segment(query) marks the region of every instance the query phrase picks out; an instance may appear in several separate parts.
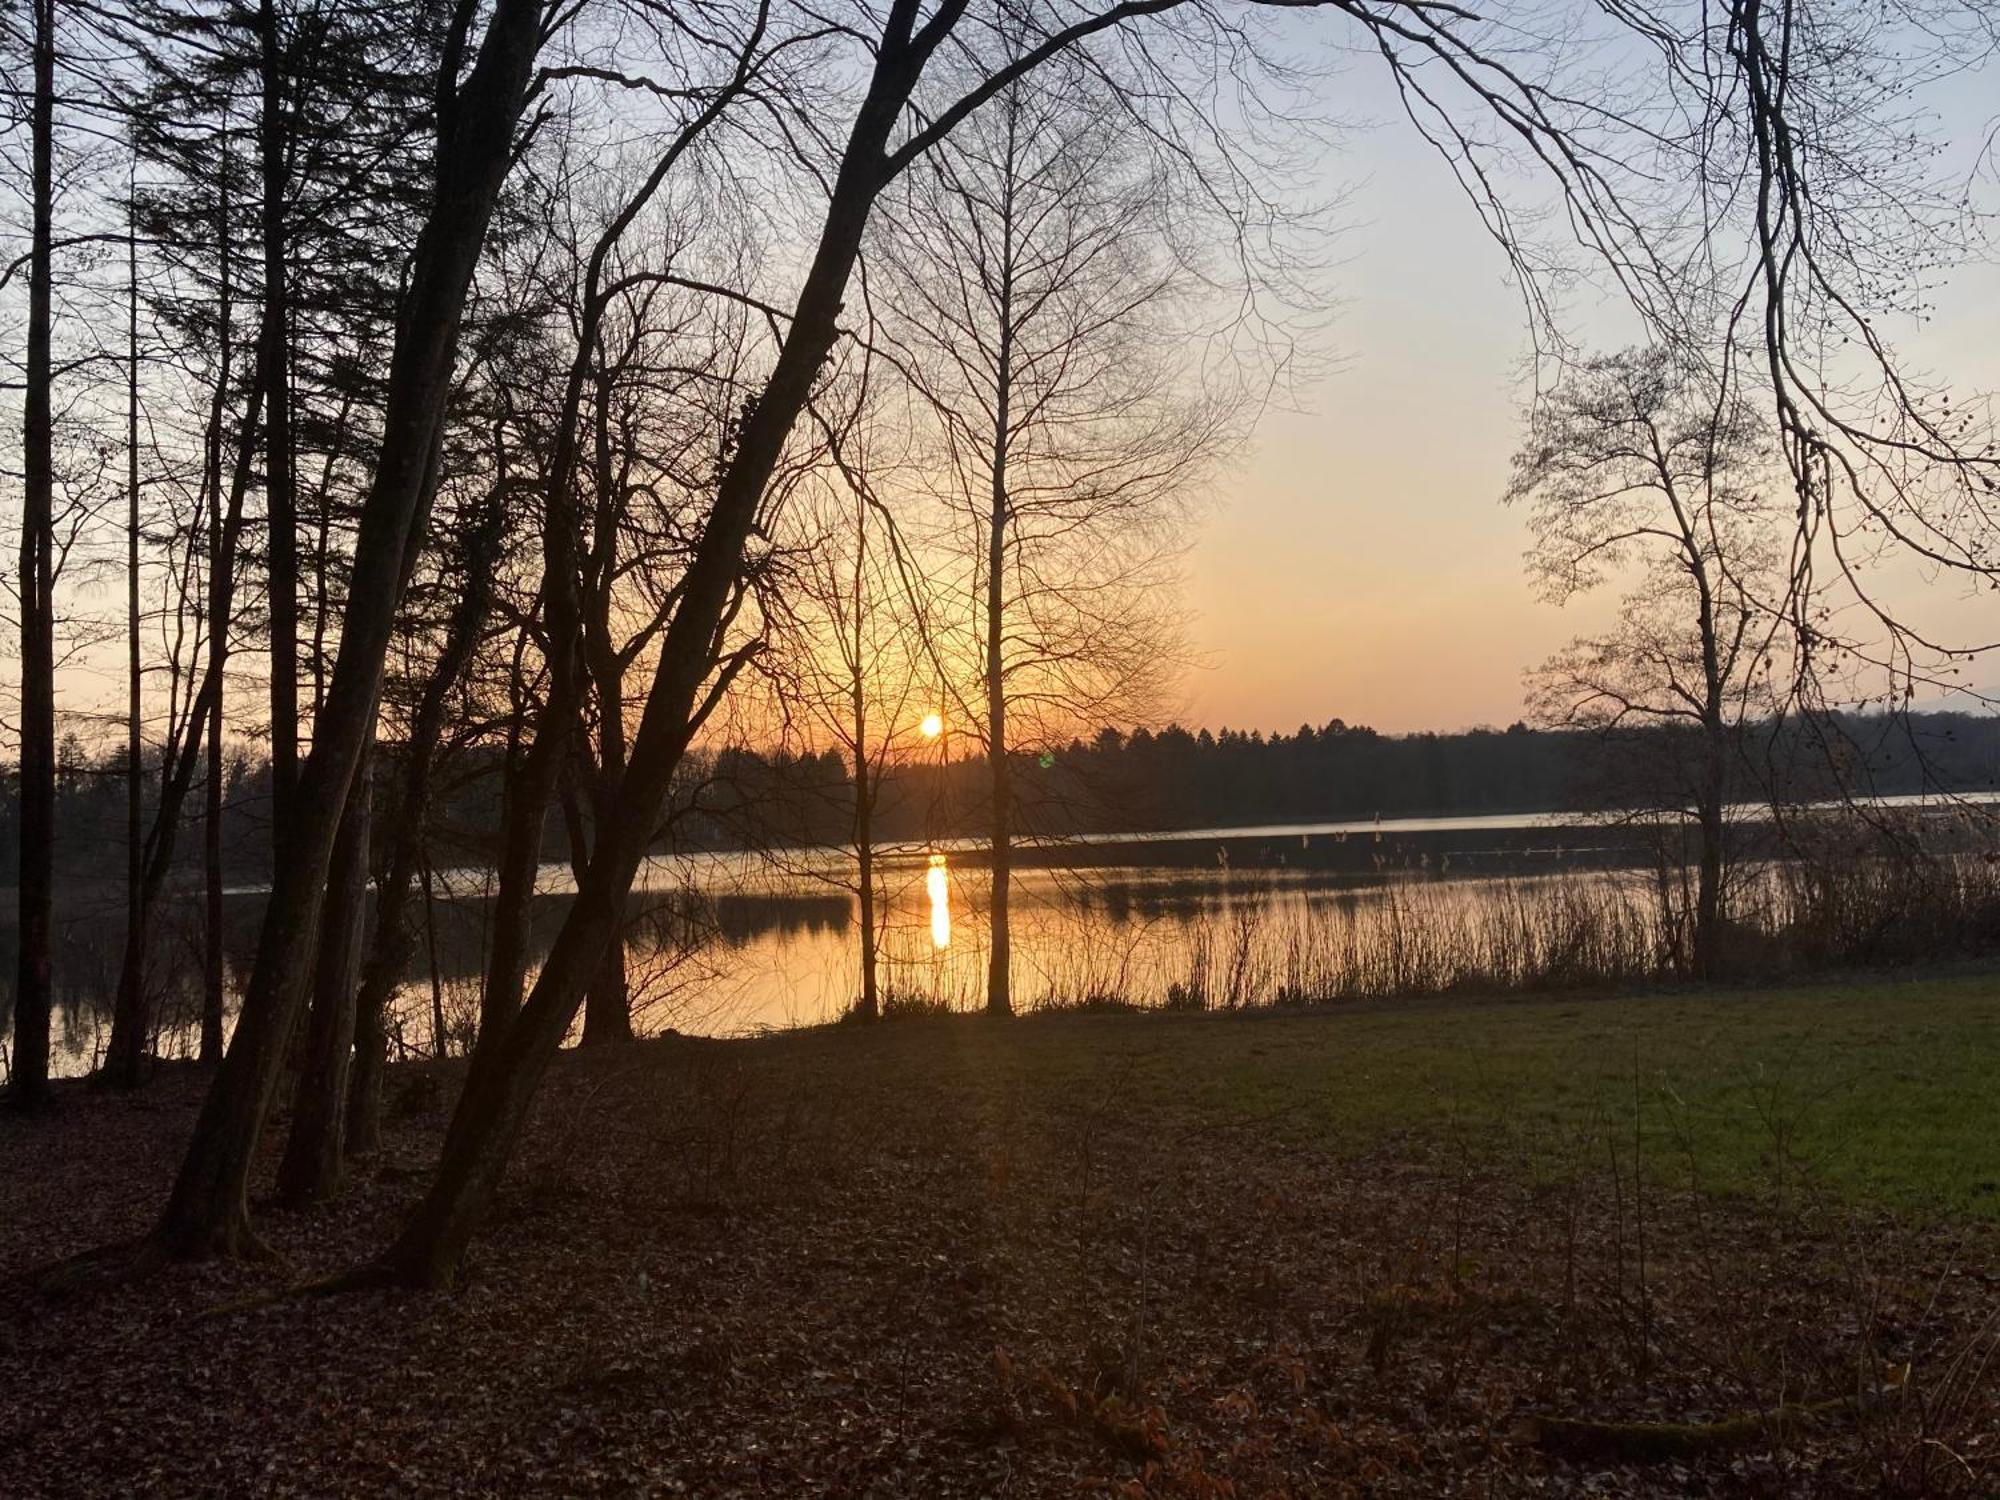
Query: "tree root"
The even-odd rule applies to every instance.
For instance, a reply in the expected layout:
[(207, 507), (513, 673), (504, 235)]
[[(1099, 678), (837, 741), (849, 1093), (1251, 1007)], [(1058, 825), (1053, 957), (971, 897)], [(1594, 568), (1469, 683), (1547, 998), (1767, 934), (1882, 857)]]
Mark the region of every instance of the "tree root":
[(1638, 1463), (1667, 1462), (1817, 1431), (1848, 1416), (1876, 1407), (1902, 1393), (1899, 1379), (1874, 1391), (1811, 1403), (1787, 1403), (1765, 1411), (1745, 1413), (1708, 1422), (1603, 1421), (1538, 1414), (1527, 1417), (1518, 1432), (1523, 1441), (1566, 1456)]
[(193, 1321), (199, 1323), (238, 1315), (294, 1302), (336, 1297), (371, 1291), (410, 1287), (411, 1283), (385, 1260), (368, 1261), (331, 1276), (250, 1294), (215, 1305), (195, 1315)]
[(209, 1241), (190, 1248), (177, 1246), (158, 1231), (138, 1238), (99, 1246), (13, 1276), (3, 1285), (28, 1295), (54, 1300), (98, 1293), (148, 1278), (175, 1262), (215, 1258), (257, 1265), (284, 1265), (284, 1256), (254, 1232), (245, 1219)]
[(103, 1291), (148, 1277), (165, 1265), (169, 1258), (163, 1246), (151, 1235), (135, 1240), (112, 1242), (21, 1273), (10, 1280), (11, 1287), (52, 1301)]

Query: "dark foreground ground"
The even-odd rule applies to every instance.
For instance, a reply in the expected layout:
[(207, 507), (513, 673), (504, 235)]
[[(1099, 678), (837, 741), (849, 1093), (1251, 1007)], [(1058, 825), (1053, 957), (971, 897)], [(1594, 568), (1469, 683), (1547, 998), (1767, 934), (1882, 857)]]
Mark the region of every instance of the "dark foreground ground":
[[(402, 1069), (390, 1146), (330, 1212), (260, 1217), (285, 1267), (177, 1267), (139, 1284), (53, 1303), (14, 1284), (0, 1292), (0, 1495), (134, 1494), (1267, 1495), (2000, 1495), (2000, 982), (1962, 977), (1887, 986), (1510, 1003), (1452, 1002), (1258, 1019), (1154, 1016), (918, 1021), (727, 1043), (669, 1040), (560, 1063), (531, 1138), (458, 1293), (311, 1299), (203, 1319), (231, 1299), (336, 1269), (382, 1242), (419, 1189), (449, 1106), (451, 1070)], [(0, 1276), (141, 1229), (162, 1195), (200, 1089), (185, 1073), (128, 1100), (73, 1092), (54, 1121), (0, 1120)]]

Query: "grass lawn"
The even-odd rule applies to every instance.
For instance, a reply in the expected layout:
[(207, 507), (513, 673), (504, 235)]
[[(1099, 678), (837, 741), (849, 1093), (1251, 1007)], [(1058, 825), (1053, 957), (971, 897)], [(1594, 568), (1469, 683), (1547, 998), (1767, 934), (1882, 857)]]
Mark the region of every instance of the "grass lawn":
[(1244, 1016), (1052, 1017), (997, 1031), (966, 1020), (930, 1022), (954, 1034), (915, 1044), (907, 1062), (971, 1069), (1063, 1094), (1094, 1093), (1231, 1120), (1256, 1119), (1278, 1134), (1304, 1134), (1342, 1151), (1365, 1152), (1409, 1131), (1486, 1156), (1524, 1158), (1530, 1170), (1554, 1169), (1581, 1148), (1637, 1141), (1656, 1175), (1729, 1193), (1773, 1193), (1820, 1185), (1846, 1202), (1926, 1217), (2000, 1219), (2000, 976), (1978, 975), (1742, 990), (1582, 998), (1381, 1002), (1322, 1012)]

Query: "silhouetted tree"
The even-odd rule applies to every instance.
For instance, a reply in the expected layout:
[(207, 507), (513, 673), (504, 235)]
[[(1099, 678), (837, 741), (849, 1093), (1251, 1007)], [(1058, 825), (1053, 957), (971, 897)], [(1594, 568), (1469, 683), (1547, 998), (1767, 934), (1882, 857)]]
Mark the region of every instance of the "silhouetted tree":
[(18, 955), (15, 984), (12, 1086), (17, 1097), (32, 1106), (47, 1095), (52, 994), (51, 952), (55, 791), (54, 606), (55, 538), (52, 385), (52, 328), (56, 22), (56, 0), (31, 0), (30, 235), (22, 445), (24, 473), (18, 592), (20, 603), (20, 846), (18, 884)]
[(1189, 330), (1199, 322), (1189, 292), (1200, 276), (1168, 217), (1195, 212), (1154, 158), (1150, 135), (1078, 60), (1063, 58), (1008, 87), (903, 179), (882, 242), (896, 273), (887, 320), (906, 371), (935, 416), (948, 502), (963, 522), (948, 544), (964, 547), (981, 700), (959, 710), (983, 734), (990, 777), (984, 801), (991, 884), (987, 1010), (1010, 1013), (1010, 892), (1016, 805), (1011, 762), (1103, 718), (1127, 721), (1150, 709), (1175, 661), (1169, 526), (1230, 434), (1232, 413), (1188, 378)]
[[(1530, 567), (1542, 596), (1560, 605), (1611, 580), (1629, 581), (1617, 623), (1608, 633), (1575, 641), (1537, 671), (1531, 698), (1542, 720), (1610, 736), (1641, 722), (1659, 728), (1637, 748), (1644, 779), (1624, 789), (1629, 810), (1674, 817), (1691, 810), (1697, 838), (1688, 965), (1704, 978), (1714, 973), (1725, 913), (1729, 790), (1745, 721), (1769, 714), (1772, 617), (1774, 554), (1762, 467), (1768, 454), (1751, 411), (1667, 351), (1655, 347), (1588, 359), (1535, 407), (1506, 499), (1532, 506)], [(1695, 743), (1691, 757), (1678, 753), (1688, 735)]]

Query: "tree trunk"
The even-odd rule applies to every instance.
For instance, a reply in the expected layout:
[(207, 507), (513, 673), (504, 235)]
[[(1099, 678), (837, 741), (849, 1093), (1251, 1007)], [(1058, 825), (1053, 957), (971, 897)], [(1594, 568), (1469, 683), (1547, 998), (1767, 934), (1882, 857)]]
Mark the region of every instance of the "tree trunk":
[[(140, 616), (140, 537), (138, 305), (136, 206), (136, 181), (128, 178), (128, 188), (127, 405), (126, 625), (128, 657), (126, 747), (126, 912), (128, 933), (139, 930), (144, 880), (144, 834), (143, 825), (144, 765), (142, 735), (143, 693)], [(198, 732), (198, 721), (190, 720), (190, 733)]]
[(1706, 726), (1704, 781), (1698, 810), (1699, 838), (1695, 923), (1693, 937), (1693, 968), (1697, 977), (1707, 980), (1720, 977), (1721, 962), (1719, 953), (1722, 925), (1722, 889), (1724, 869), (1724, 809), (1727, 792), (1725, 731), (1718, 721)]
[(382, 1085), (386, 1066), (387, 1038), (383, 1003), (368, 1004), (369, 994), (364, 987), (356, 996), (354, 1048), (346, 1112), (344, 1152), (350, 1158), (372, 1155), (381, 1147)]
[[(604, 305), (597, 283), (613, 237), (606, 235), (594, 250), (587, 272), (581, 325), (565, 383), (563, 403), (553, 438), (546, 490), (540, 599), (548, 652), (548, 686), (533, 738), (510, 775), (504, 794), (505, 820), (493, 925), (494, 938), (482, 992), (480, 1048), (498, 1039), (519, 1009), (525, 981), (534, 889), (548, 807), (557, 792), (582, 705), (583, 615), (577, 575), (577, 519), (573, 500), (584, 389)], [(571, 852), (581, 860), (580, 845)]]
[(498, 1042), (518, 1011), (525, 978), (536, 872), (540, 863), (549, 792), (554, 780), (551, 766), (537, 754), (543, 734), (538, 732), (533, 743), (511, 756), (503, 794), (503, 834), (491, 923), (492, 937), (483, 981), (477, 1051)]
[[(616, 790), (625, 769), (624, 666), (611, 636), (612, 580), (616, 577), (620, 487), (614, 472), (611, 441), (611, 411), (617, 382), (609, 358), (599, 355), (593, 407), (595, 515), (591, 553), (587, 561), (587, 589), (580, 589), (581, 647), (596, 697), (598, 728), (597, 760), (591, 786), (592, 816), (598, 826), (615, 814)], [(617, 1045), (634, 1039), (625, 948), (622, 932), (611, 944), (585, 999), (582, 1046)], [(601, 352), (603, 344), (593, 328), (592, 339)]]
[(225, 914), (222, 845), (224, 756), (223, 751), (223, 701), (219, 691), (210, 706), (206, 727), (207, 767), (203, 828), (204, 910), (203, 992), (198, 1060), (206, 1068), (220, 1063), (224, 1042), (226, 958)]
[(207, 758), (203, 834), (205, 905), (204, 936), (204, 983), (199, 1058), (202, 1066), (217, 1066), (223, 1054), (226, 975), (222, 851), (225, 701), (225, 670), (229, 649), (235, 559), (225, 548), (221, 484), (222, 434), (233, 360), (232, 257), (228, 189), (228, 135), (221, 133), (217, 236), (219, 264), (218, 335), (218, 374), (206, 429), (204, 490), (206, 495), (208, 535), (207, 615), (209, 659), (217, 680), (205, 723)]
[[(535, 876), (548, 804), (556, 789), (581, 705), (582, 604), (577, 578), (577, 520), (573, 505), (584, 391), (608, 298), (603, 289), (604, 267), (620, 239), (661, 186), (676, 161), (749, 81), (747, 51), (731, 86), (717, 91), (660, 156), (644, 183), (623, 206), (594, 245), (585, 271), (577, 341), (566, 378), (562, 408), (553, 437), (546, 485), (541, 596), (544, 632), (549, 644), (549, 688), (533, 742), (517, 764), (510, 758), (502, 852), (493, 918), (493, 940), (482, 992), (479, 1048), (496, 1042), (519, 1008), (524, 981)], [(747, 45), (753, 52), (764, 28), (761, 20)]]
[[(856, 751), (854, 829), (857, 863), (857, 883), (860, 948), (860, 993), (856, 1015), (865, 1022), (880, 1018), (879, 973), (875, 864), (872, 835), (872, 817), (875, 789), (864, 749)], [(865, 716), (859, 706), (861, 693), (856, 692), (857, 745), (865, 746)]]
[[(633, 1040), (624, 949), (621, 942), (611, 944), (586, 996), (580, 1046), (599, 1046)], [(578, 797), (573, 786), (565, 786), (561, 800), (575, 878), (581, 883), (588, 870), (590, 842)], [(598, 777), (601, 783), (606, 773), (599, 770)]]
[(990, 1016), (1012, 1015), (1010, 903), (1011, 887), (1011, 793), (1007, 740), (1007, 700), (1004, 644), (1005, 600), (1004, 577), (1009, 510), (1007, 480), (1011, 413), (1011, 260), (1004, 266), (1000, 308), (1001, 324), (996, 374), (985, 612), (985, 669), (988, 722), (989, 791), (990, 942), (986, 1009)]
[(852, 636), (847, 642), (854, 787), (853, 833), (857, 860), (857, 888), (860, 931), (860, 994), (856, 1014), (859, 1019), (872, 1022), (880, 1017), (879, 972), (872, 818), (879, 784), (871, 768), (869, 755), (865, 640), (867, 540), (867, 511), (865, 498), (856, 493), (856, 545), (850, 602)]
[(432, 1057), (442, 1061), (448, 1054), (448, 1036), (437, 942), (434, 877), (427, 850), (420, 841), (418, 874), (423, 904), (425, 948), (430, 984), (432, 1019)]
[(609, 946), (586, 996), (583, 1032), (579, 1042), (585, 1046), (613, 1045), (632, 1041), (634, 1037), (624, 946), (615, 939)]
[(356, 1026), (356, 974), (365, 936), (371, 809), (370, 757), (366, 752), (339, 829), (329, 869), (326, 907), (322, 917), (304, 1061), (298, 1085), (291, 1128), (279, 1171), (277, 1189), (280, 1200), (294, 1206), (330, 1200), (341, 1186), (351, 1056)]
[(511, 152), (540, 33), (541, 7), (533, 0), (496, 0), (475, 66), (454, 96), (447, 83), (457, 69), (456, 46), (447, 49), (442, 76), (438, 161), (432, 209), (418, 240), (398, 319), (385, 402), (386, 418), (375, 475), (361, 514), (348, 601), (326, 705), (301, 772), (288, 830), (288, 857), (276, 869), (236, 1030), (201, 1112), (155, 1238), (169, 1254), (237, 1253), (253, 1248), (246, 1202), (250, 1167), (302, 1000), (302, 971), (310, 964), (326, 872), (353, 776), (373, 724), (382, 675), (411, 552), (420, 543), (466, 293)]
[(53, 431), (51, 394), (52, 216), (54, 100), (54, 0), (33, 0), (33, 37), (31, 125), (31, 232), (23, 432), (24, 487), (19, 586), (21, 602), (20, 829), (18, 952), (14, 1013), (13, 1093), (24, 1104), (39, 1105), (48, 1093), (52, 999), (51, 962), (55, 770), (53, 634)]
[(285, 197), (288, 177), (282, 39), (275, 0), (259, 0), (257, 23), (262, 98), (259, 130), (264, 314), (258, 369), (266, 406), (266, 472), (272, 800), (271, 821), (274, 865), (288, 859), (287, 828), (298, 777), (298, 572), (296, 494), (293, 467), (290, 378), (290, 328), (286, 247)]

